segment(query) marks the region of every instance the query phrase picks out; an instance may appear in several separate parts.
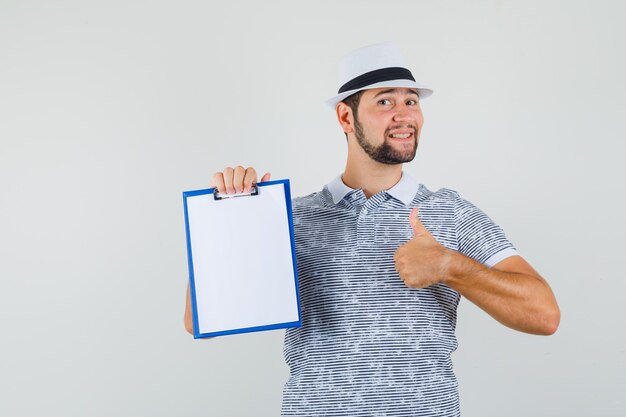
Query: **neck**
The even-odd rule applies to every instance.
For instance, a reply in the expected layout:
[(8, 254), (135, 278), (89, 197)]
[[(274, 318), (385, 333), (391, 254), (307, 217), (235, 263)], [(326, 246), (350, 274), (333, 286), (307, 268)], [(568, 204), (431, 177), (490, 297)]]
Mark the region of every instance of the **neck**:
[(361, 188), (367, 198), (371, 197), (381, 191), (390, 189), (399, 182), (402, 175), (402, 168), (403, 164), (390, 165), (377, 162), (373, 160), (355, 143), (350, 143), (348, 151), (348, 157), (344, 174), (342, 176), (343, 182), (349, 187), (355, 189)]

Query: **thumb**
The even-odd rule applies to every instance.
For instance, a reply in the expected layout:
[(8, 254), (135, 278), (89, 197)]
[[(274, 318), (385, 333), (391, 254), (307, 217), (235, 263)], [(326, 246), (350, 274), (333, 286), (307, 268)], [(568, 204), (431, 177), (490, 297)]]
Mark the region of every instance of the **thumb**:
[(414, 236), (421, 235), (425, 233), (429, 233), (428, 231), (422, 223), (419, 217), (419, 212), (418, 208), (413, 208), (409, 216), (409, 221), (411, 225), (414, 232)]
[(261, 179), (260, 183), (261, 182), (269, 181), (271, 176), (272, 175), (268, 172), (266, 173), (265, 173)]

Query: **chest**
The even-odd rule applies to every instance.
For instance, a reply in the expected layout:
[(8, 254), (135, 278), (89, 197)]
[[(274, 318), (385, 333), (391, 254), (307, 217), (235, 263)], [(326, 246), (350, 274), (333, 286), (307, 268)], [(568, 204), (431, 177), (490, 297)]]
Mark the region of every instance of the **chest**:
[[(392, 253), (401, 245), (405, 243), (413, 237), (413, 231), (409, 221), (411, 207), (393, 208), (380, 207), (373, 209), (365, 207), (357, 210), (327, 210), (319, 209), (305, 212), (294, 218), (294, 227), (297, 253), (305, 262), (310, 256), (317, 257), (321, 256), (338, 259), (332, 254), (354, 256), (358, 253), (372, 251), (381, 255)], [(435, 207), (426, 205), (419, 207), (421, 221), (437, 241), (448, 249), (457, 250), (457, 245), (453, 211), (445, 207)]]

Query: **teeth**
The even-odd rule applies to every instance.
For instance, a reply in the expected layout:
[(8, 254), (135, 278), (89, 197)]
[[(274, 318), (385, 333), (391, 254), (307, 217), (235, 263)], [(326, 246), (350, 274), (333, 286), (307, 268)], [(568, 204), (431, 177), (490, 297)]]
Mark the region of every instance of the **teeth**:
[(395, 134), (391, 135), (392, 137), (397, 138), (408, 138), (410, 135), (410, 133), (406, 133), (408, 134)]

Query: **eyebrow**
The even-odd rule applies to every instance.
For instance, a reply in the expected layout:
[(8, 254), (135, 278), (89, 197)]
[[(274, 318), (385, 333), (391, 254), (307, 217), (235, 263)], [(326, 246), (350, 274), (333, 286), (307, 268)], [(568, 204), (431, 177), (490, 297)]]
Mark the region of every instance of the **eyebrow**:
[[(390, 89), (384, 90), (376, 94), (374, 97), (375, 98), (381, 95), (389, 93), (395, 93), (399, 91), (399, 89), (397, 88), (392, 88)], [(408, 94), (413, 94), (419, 96), (416, 90), (410, 90)]]

